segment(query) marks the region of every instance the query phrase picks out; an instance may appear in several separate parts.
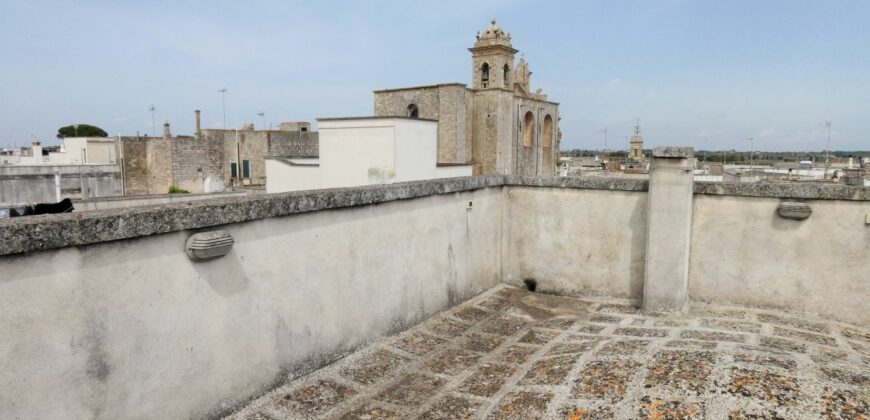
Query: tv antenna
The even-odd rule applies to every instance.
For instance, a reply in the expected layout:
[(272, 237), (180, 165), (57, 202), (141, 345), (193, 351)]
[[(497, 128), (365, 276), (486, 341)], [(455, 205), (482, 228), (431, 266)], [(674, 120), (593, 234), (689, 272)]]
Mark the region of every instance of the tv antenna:
[(156, 137), (156, 124), (155, 119), (156, 121), (155, 114), (156, 109), (153, 103), (148, 110), (151, 112), (152, 120), (152, 137)]
[(226, 114), (225, 99), (225, 95), (227, 91), (226, 87), (221, 89), (217, 91), (222, 94), (221, 95), (222, 102), (223, 122), (223, 129), (226, 130)]

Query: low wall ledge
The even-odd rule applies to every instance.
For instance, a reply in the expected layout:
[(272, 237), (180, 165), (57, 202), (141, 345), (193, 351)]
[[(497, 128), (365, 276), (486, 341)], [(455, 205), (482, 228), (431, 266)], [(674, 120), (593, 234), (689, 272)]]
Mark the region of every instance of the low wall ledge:
[(215, 226), (322, 210), (353, 207), (427, 196), (474, 190), (504, 185), (504, 176), (479, 176), (420, 181), (381, 185), (235, 197), (226, 197), (168, 204), (92, 211), (86, 212), (32, 216), (0, 220), (0, 256), (74, 246), (79, 246), (184, 230)]
[(648, 190), (648, 181), (644, 179), (588, 177), (545, 177), (523, 176), (505, 176), (505, 185), (512, 186), (544, 187), (561, 188), (589, 189), (608, 190), (635, 191), (643, 192)]
[[(460, 177), (382, 185), (258, 195), (230, 196), (166, 204), (63, 214), (33, 216), (0, 220), (0, 256), (120, 240), (184, 230), (216, 226), (315, 211), (363, 206), (399, 200), (503, 186), (603, 190), (643, 192), (648, 190), (648, 180), (610, 178), (509, 176), (492, 176)], [(833, 185), (714, 183), (695, 183), (695, 194), (727, 195), (807, 199), (870, 201), (870, 188)]]
[(824, 200), (870, 201), (870, 188), (855, 186), (814, 183), (746, 183), (695, 182), (694, 187), (694, 194), (743, 196)]

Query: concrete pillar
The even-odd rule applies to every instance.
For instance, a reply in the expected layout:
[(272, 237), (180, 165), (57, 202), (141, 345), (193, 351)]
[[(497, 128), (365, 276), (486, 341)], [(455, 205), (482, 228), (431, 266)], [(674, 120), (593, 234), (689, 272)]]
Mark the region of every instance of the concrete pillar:
[(171, 136), (170, 129), (170, 125), (167, 120), (167, 122), (164, 123), (163, 128), (163, 139), (168, 140)]
[(657, 147), (653, 150), (650, 174), (647, 213), (647, 227), (643, 300), (643, 310), (653, 312), (683, 311), (688, 301), (688, 272), (692, 211), (694, 158), (692, 147)]
[(198, 141), (202, 138), (201, 125), (201, 114), (200, 110), (195, 110), (195, 137)]

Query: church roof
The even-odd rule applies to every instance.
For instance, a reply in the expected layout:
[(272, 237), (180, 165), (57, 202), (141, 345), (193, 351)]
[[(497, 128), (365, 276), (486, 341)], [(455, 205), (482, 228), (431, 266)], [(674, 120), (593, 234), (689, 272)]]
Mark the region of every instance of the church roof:
[(505, 32), (501, 27), (497, 25), (497, 24), (494, 18), (490, 25), (481, 32), (478, 32), (475, 47), (497, 46), (504, 46), (512, 49), (510, 34)]

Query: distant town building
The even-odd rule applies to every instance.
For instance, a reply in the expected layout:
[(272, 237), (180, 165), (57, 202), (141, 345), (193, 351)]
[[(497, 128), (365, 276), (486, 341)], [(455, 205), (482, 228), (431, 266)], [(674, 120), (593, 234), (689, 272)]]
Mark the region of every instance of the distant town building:
[(319, 118), (319, 156), (310, 158), (266, 157), (266, 192), (270, 193), (390, 183), (472, 175), (472, 165), (452, 164), (439, 164), (436, 159), (438, 121), (406, 117)]
[(634, 127), (634, 131), (633, 135), (629, 138), (629, 150), (628, 159), (638, 162), (645, 162), (645, 156), (643, 152), (643, 147), (644, 139), (641, 133), (640, 124), (638, 119)]
[(439, 163), (472, 164), (475, 174), (555, 175), (561, 133), (559, 129), (559, 104), (551, 101), (539, 90), (531, 91), (531, 72), (524, 58), (514, 61), (517, 50), (512, 47), (510, 34), (506, 32), (493, 21), (477, 37), (473, 47), (469, 48), (472, 58), (471, 88), (461, 83), (452, 83), (374, 91), (374, 115), (380, 117), (397, 116), (438, 120), (438, 146), (437, 159)]
[(196, 136), (172, 136), (168, 123), (164, 125), (163, 137), (122, 137), (123, 169), (126, 195), (165, 194), (173, 186), (192, 193), (205, 193), (222, 192), (236, 186), (264, 186), (266, 182), (265, 158), (271, 156), (298, 157), (316, 157), (318, 153), (318, 133), (310, 130), (310, 124), (306, 122), (282, 123), (277, 130), (256, 130), (253, 124), (246, 124), (240, 129), (201, 129), (199, 122), (200, 112), (196, 111)]
[(276, 156), (267, 159), (267, 192), (277, 192), (352, 186), (482, 174), (506, 174), (555, 176), (560, 138), (558, 104), (550, 101), (539, 90), (531, 92), (531, 72), (524, 58), (515, 63), (516, 50), (511, 46), (511, 37), (493, 22), (479, 35), (470, 50), (472, 57), (472, 87), (459, 83), (379, 90), (374, 92), (374, 117), (320, 119), (320, 152), (316, 160)]

